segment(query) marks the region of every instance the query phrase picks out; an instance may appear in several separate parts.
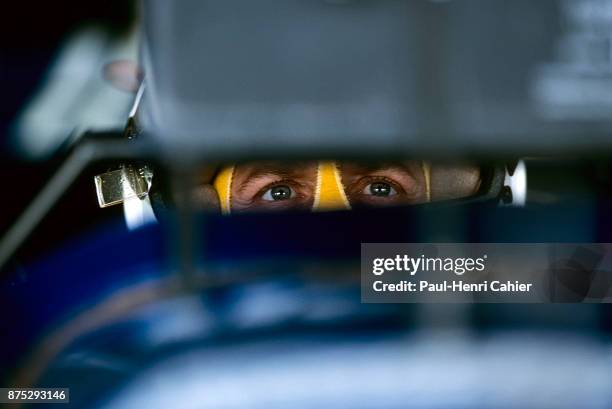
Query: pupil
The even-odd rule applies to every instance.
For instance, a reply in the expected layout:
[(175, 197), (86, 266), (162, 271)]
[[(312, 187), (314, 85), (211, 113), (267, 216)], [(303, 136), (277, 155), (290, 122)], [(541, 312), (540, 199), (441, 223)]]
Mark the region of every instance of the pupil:
[(372, 195), (377, 196), (389, 196), (390, 192), (391, 192), (391, 188), (389, 184), (380, 182), (376, 182), (378, 183), (372, 183), (370, 187), (370, 191)]
[(272, 198), (276, 201), (289, 199), (291, 195), (291, 189), (287, 186), (276, 186), (271, 189), (271, 194)]

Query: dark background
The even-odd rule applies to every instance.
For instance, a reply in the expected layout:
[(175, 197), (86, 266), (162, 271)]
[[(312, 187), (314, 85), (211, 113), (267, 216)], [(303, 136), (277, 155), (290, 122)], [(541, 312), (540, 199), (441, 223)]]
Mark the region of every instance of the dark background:
[[(67, 36), (85, 25), (99, 25), (112, 34), (120, 35), (130, 27), (136, 16), (135, 2), (122, 0), (88, 1), (65, 0), (58, 2), (35, 2), (31, 1), (11, 2), (3, 6), (0, 15), (0, 87), (1, 91), (0, 106), (0, 173), (2, 177), (2, 189), (0, 195), (0, 235), (4, 234), (9, 227), (42, 187), (68, 154), (70, 147), (63, 149), (50, 158), (40, 162), (25, 161), (12, 151), (8, 142), (13, 122), (20, 111), (31, 98), (44, 81), (46, 72)], [(21, 263), (54, 247), (73, 234), (120, 214), (121, 208), (113, 208), (102, 211), (98, 210), (92, 179), (89, 173), (79, 178), (68, 193), (38, 227), (28, 242), (19, 252), (16, 258)]]

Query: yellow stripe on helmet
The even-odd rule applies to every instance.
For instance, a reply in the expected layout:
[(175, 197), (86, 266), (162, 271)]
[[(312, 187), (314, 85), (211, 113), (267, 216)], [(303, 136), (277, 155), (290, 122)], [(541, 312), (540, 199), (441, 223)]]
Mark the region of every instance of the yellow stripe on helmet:
[(339, 172), (335, 162), (319, 162), (318, 169), (315, 199), (313, 205), (313, 210), (317, 211), (321, 211), (341, 209), (350, 209), (350, 204), (346, 196)]
[(423, 161), (422, 160), (421, 165), (424, 176), (425, 181), (426, 193), (427, 202), (431, 202), (431, 167), (429, 162)]
[[(317, 182), (313, 210), (318, 211), (345, 209), (351, 208), (343, 187), (339, 171), (335, 162), (319, 162), (317, 172)], [(231, 214), (232, 199), (231, 194), (234, 171), (234, 166), (228, 166), (221, 169), (215, 178), (213, 184), (216, 191), (219, 196), (221, 210), (223, 214)]]
[(229, 214), (231, 211), (231, 192), (234, 170), (234, 166), (229, 166), (223, 168), (216, 176), (213, 184), (216, 191), (219, 197), (220, 204), (221, 210), (223, 214)]

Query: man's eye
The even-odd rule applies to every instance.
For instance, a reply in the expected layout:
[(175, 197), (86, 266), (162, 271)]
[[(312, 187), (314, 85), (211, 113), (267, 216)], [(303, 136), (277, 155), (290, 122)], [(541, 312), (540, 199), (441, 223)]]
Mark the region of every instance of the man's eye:
[(363, 194), (370, 195), (378, 197), (386, 197), (393, 196), (397, 195), (397, 191), (388, 183), (384, 182), (375, 182), (367, 185), (363, 190)]
[(263, 200), (268, 201), (276, 201), (287, 200), (291, 198), (295, 195), (294, 191), (287, 185), (277, 185), (265, 191), (262, 197)]

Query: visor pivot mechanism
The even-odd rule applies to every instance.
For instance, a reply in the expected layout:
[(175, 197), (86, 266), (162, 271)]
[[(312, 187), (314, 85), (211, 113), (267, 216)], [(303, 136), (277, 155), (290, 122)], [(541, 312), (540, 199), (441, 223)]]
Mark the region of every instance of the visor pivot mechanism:
[(95, 176), (94, 179), (99, 206), (103, 208), (122, 203), (127, 200), (136, 197), (142, 199), (148, 195), (151, 185), (153, 173), (147, 166), (136, 167), (131, 165), (123, 165), (118, 169), (114, 170)]

